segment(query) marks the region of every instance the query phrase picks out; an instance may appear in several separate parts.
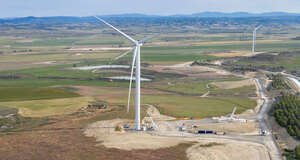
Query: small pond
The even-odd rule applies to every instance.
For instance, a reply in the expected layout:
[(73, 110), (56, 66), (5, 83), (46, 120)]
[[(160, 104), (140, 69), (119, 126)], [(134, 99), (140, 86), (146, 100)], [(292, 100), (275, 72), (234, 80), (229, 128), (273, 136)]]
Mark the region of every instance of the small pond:
[(73, 70), (86, 70), (101, 69), (127, 69), (131, 68), (127, 65), (100, 65), (98, 66), (88, 66), (80, 67), (76, 67), (70, 68)]
[[(117, 76), (113, 77), (107, 77), (107, 78), (115, 80), (128, 80), (129, 81), (130, 80), (130, 76)], [(148, 82), (149, 82), (153, 80), (146, 78), (142, 78), (141, 76), (141, 81)], [(133, 81), (135, 81), (135, 77), (133, 77)]]

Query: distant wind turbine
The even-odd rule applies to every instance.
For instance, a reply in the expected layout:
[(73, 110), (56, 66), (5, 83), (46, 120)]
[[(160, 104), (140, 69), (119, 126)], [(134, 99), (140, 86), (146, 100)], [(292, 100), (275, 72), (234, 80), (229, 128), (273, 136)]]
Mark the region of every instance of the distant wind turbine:
[(261, 28), (263, 26), (259, 26), (255, 28), (253, 32), (253, 40), (252, 49), (252, 53), (255, 54), (256, 38), (257, 30)]
[(132, 62), (131, 74), (130, 79), (129, 90), (128, 99), (127, 112), (129, 112), (130, 99), (132, 83), (133, 79), (133, 75), (135, 63), (136, 65), (136, 70), (135, 74), (136, 78), (135, 77), (136, 87), (136, 98), (135, 96), (136, 104), (135, 118), (136, 124), (136, 129), (138, 132), (141, 128), (140, 121), (140, 95), (141, 77), (141, 72), (140, 53), (140, 49), (143, 44), (144, 43), (149, 40), (157, 36), (157, 34), (144, 38), (146, 39), (138, 40), (138, 41), (132, 38), (115, 27), (108, 23), (102, 19), (96, 16), (95, 17), (95, 18), (101, 21), (113, 29), (118, 32), (133, 43), (134, 47), (134, 52)]

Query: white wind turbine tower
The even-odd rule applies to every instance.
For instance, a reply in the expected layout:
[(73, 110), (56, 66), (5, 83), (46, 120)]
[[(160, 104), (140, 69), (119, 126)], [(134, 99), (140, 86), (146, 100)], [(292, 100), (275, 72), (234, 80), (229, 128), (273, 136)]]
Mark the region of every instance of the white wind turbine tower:
[(135, 63), (136, 65), (136, 69), (135, 73), (136, 79), (135, 77), (136, 87), (136, 98), (135, 96), (136, 104), (135, 116), (136, 126), (136, 130), (138, 130), (138, 132), (141, 128), (140, 121), (140, 96), (141, 72), (140, 53), (140, 49), (144, 42), (151, 39), (155, 37), (156, 35), (149, 36), (142, 40), (138, 40), (138, 41), (132, 38), (115, 27), (108, 23), (102, 19), (96, 16), (94, 17), (96, 18), (104, 23), (110, 27), (118, 32), (132, 42), (135, 48), (134, 49), (134, 53), (132, 63), (131, 73), (129, 89), (128, 101), (127, 112), (129, 112), (130, 99), (132, 82), (133, 78), (133, 74)]
[(252, 49), (252, 53), (255, 54), (255, 50), (256, 40), (256, 36), (257, 30), (261, 28), (263, 26), (259, 26), (255, 28), (253, 32), (253, 42)]

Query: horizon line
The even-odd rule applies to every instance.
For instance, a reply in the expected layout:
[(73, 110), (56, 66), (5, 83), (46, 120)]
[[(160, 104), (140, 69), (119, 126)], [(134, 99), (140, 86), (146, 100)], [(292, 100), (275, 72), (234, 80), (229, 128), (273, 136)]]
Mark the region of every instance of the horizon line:
[[(129, 12), (125, 13), (99, 14), (82, 16), (76, 15), (58, 15), (40, 16), (35, 16), (31, 15), (25, 16), (5, 17), (0, 17), (0, 19), (7, 19), (26, 18), (31, 17), (38, 18), (57, 17), (90, 17), (95, 16), (95, 15), (104, 17), (107, 16), (119, 16), (132, 15), (151, 16), (163, 17), (182, 16), (192, 16), (196, 14), (211, 13), (227, 14), (244, 13), (251, 15), (259, 15), (271, 13), (275, 13), (290, 14), (299, 14), (300, 16), (300, 12), (291, 12), (281, 11), (263, 12), (251, 12), (243, 11), (229, 12), (211, 11), (202, 11), (204, 12), (186, 13), (180, 13), (165, 15), (161, 14), (157, 14), (139, 13), (131, 13)], [(211, 18), (213, 18), (212, 16)]]

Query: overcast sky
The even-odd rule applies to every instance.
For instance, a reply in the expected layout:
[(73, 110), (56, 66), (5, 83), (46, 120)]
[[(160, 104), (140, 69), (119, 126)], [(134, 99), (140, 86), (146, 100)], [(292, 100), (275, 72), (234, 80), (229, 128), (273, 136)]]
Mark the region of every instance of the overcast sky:
[(207, 11), (230, 12), (242, 11), (255, 13), (276, 11), (293, 12), (300, 13), (300, 0), (0, 0), (1, 3), (0, 8), (0, 17), (14, 17), (37, 16), (77, 16), (100, 15), (110, 14), (131, 13), (139, 13), (160, 15), (183, 14), (187, 14)]

